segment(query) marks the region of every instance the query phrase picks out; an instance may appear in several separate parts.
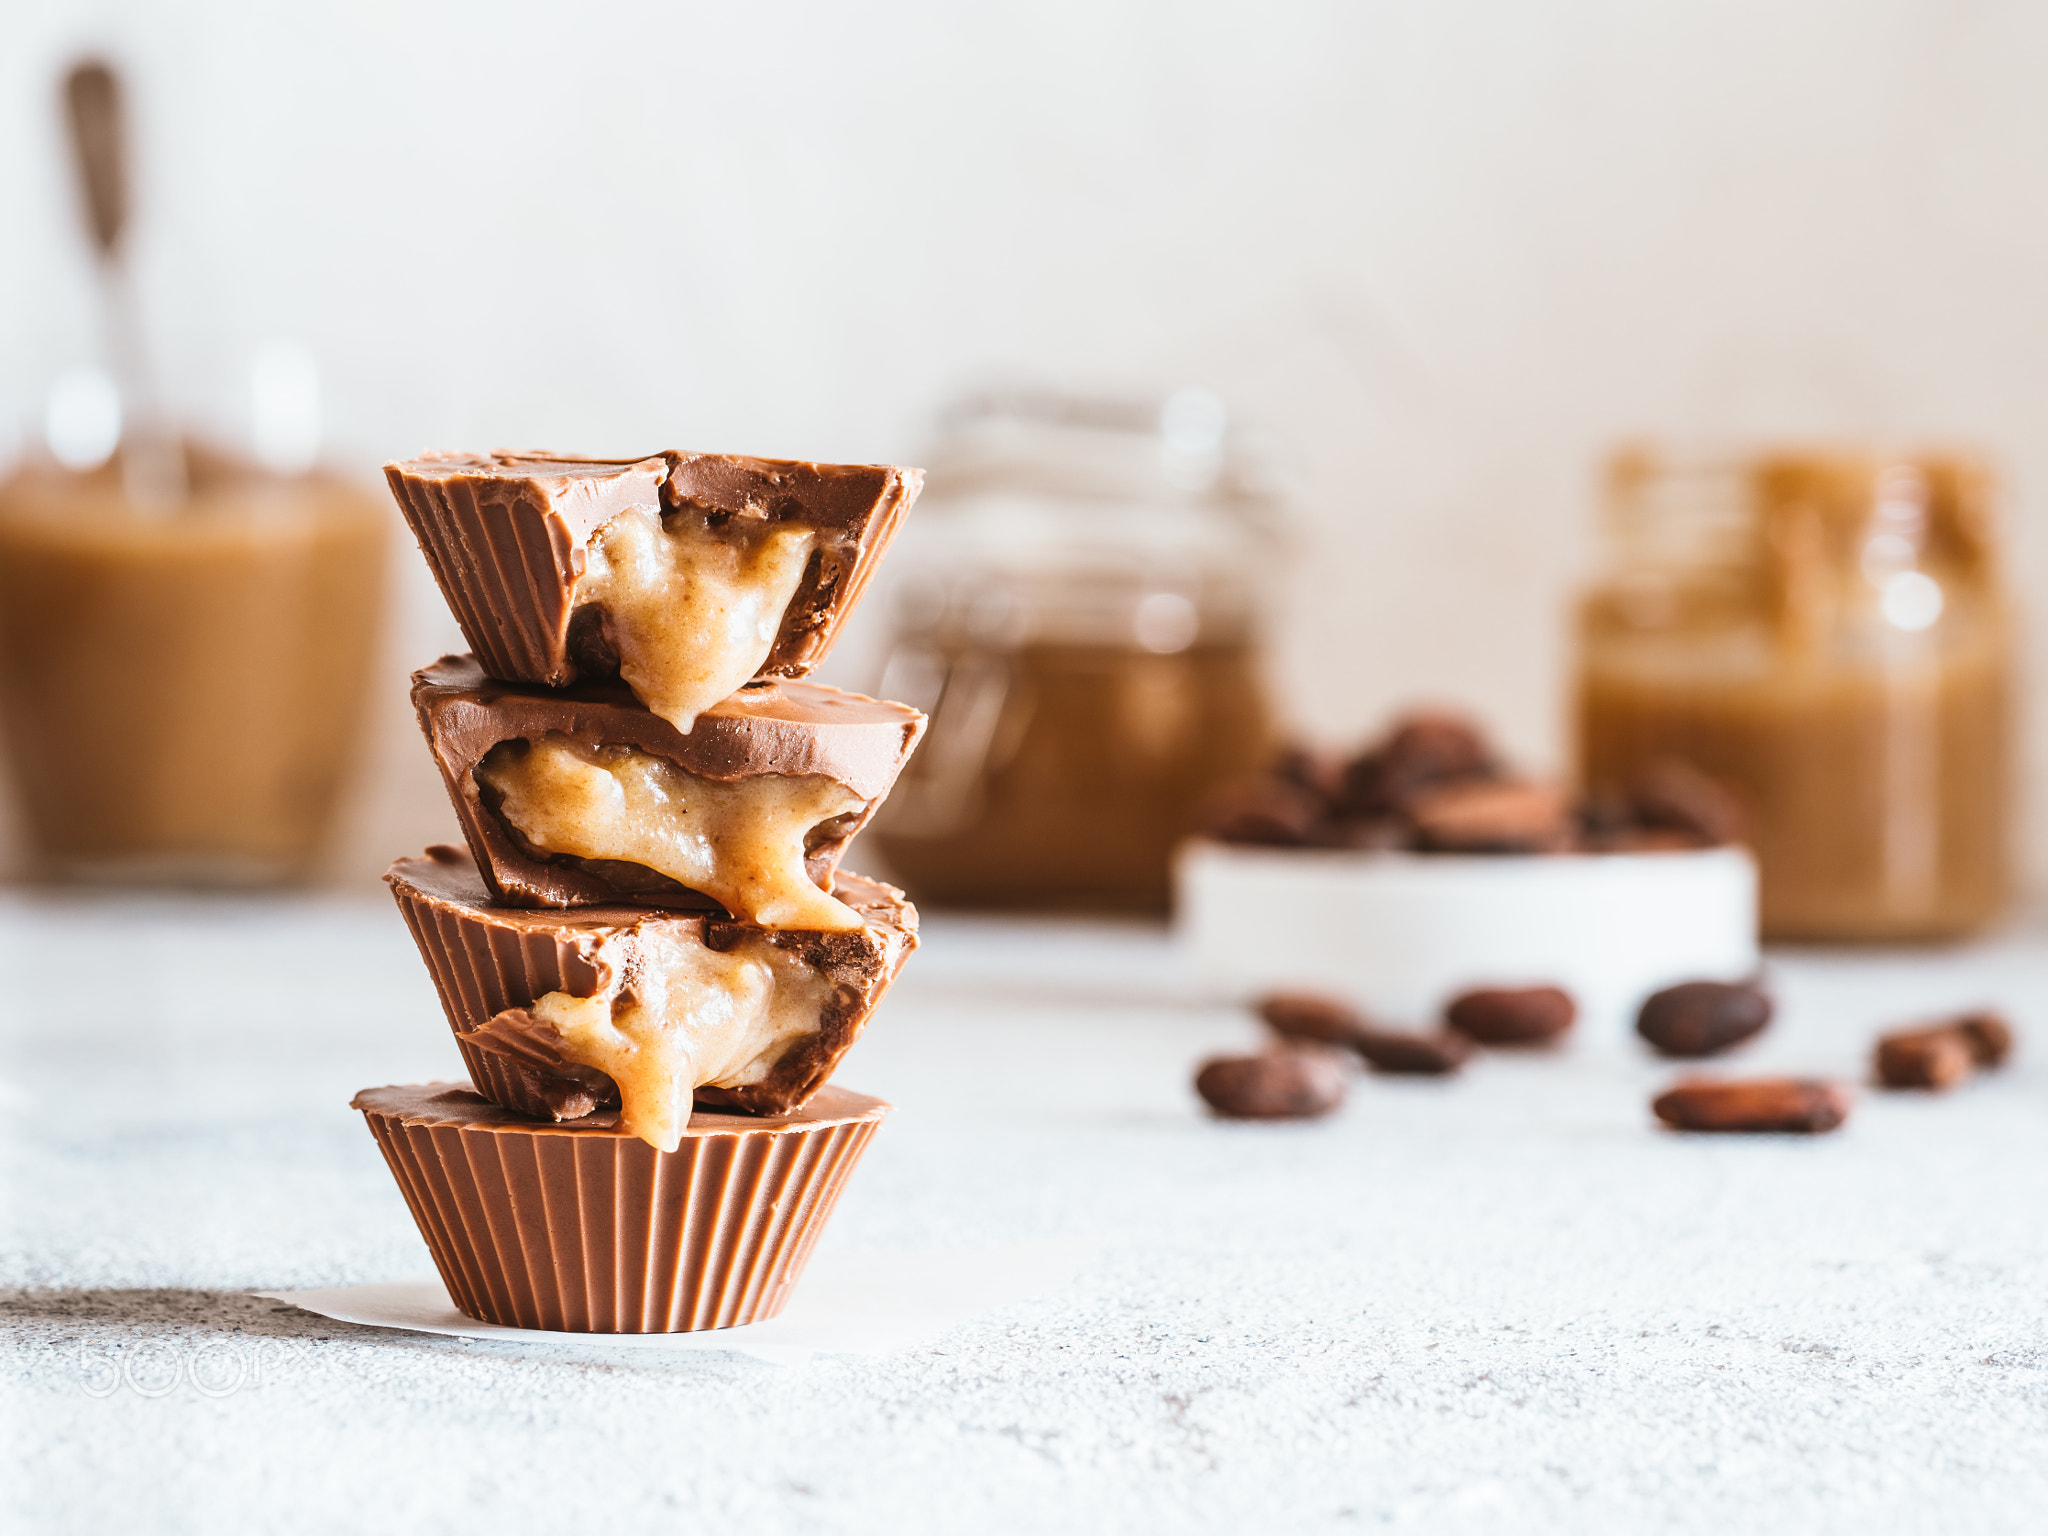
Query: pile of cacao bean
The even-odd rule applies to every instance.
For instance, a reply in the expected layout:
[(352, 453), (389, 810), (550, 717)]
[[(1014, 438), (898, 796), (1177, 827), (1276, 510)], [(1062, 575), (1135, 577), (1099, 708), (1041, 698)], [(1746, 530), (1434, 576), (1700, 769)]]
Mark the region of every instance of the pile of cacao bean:
[(1226, 785), (1207, 801), (1199, 821), (1202, 835), (1229, 844), (1507, 854), (1650, 851), (1715, 846), (1742, 840), (1744, 819), (1737, 799), (1709, 777), (1676, 758), (1658, 763), (1623, 795), (1574, 799), (1558, 786), (1511, 773), (1474, 721), (1456, 713), (1426, 712), (1403, 716), (1386, 735), (1347, 759), (1300, 746), (1286, 749), (1262, 772)]
[[(1269, 993), (1256, 1008), (1270, 1035), (1266, 1048), (1253, 1054), (1214, 1057), (1202, 1063), (1194, 1079), (1197, 1093), (1222, 1119), (1317, 1119), (1343, 1105), (1355, 1067), (1386, 1074), (1453, 1075), (1481, 1048), (1542, 1049), (1564, 1040), (1578, 1015), (1574, 998), (1557, 986), (1473, 989), (1449, 1001), (1436, 1028), (1421, 1033), (1383, 1027), (1343, 1000), (1304, 992)], [(1851, 1109), (1851, 1095), (1844, 1084), (1824, 1079), (1777, 1077), (1734, 1079), (1692, 1077), (1678, 1081), (1652, 1099), (1651, 1112), (1665, 1127), (1682, 1132), (1822, 1134), (1842, 1126)], [(1674, 985), (1649, 996), (1638, 1011), (1636, 1033), (1661, 1058), (1700, 1059), (1721, 1055), (1759, 1036), (1771, 1022), (1775, 1004), (1760, 980), (1733, 983), (1701, 980)], [(1881, 1088), (1938, 1090), (1955, 1087), (1976, 1071), (2000, 1068), (2011, 1055), (2015, 1035), (2002, 1015), (1979, 1009), (1880, 1035), (1873, 1053), (1873, 1078)]]

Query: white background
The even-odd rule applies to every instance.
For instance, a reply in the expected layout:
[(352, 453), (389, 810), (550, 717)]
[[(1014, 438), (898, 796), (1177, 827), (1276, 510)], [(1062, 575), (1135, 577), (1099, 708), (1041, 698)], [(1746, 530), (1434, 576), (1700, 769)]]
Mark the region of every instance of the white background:
[[(1124, 387), (1204, 381), (1289, 440), (1308, 491), (1307, 542), (1281, 636), (1289, 707), (1306, 728), (1342, 741), (1418, 695), (1472, 702), (1536, 765), (1560, 765), (1564, 603), (1591, 563), (1597, 457), (1622, 433), (1878, 433), (1980, 440), (2009, 472), (2019, 585), (2041, 590), (2048, 554), (2030, 516), (2048, 467), (2039, 418), (2048, 380), (2048, 9), (2002, 0), (1303, 3), (575, 5), (222, 0), (123, 5), (12, 0), (0, 68), (0, 422), (26, 422), (58, 369), (95, 351), (92, 287), (55, 115), (56, 77), (77, 49), (104, 48), (127, 69), (142, 143), (137, 261), (160, 366), (195, 414), (236, 431), (241, 359), (273, 337), (310, 346), (327, 381), (329, 457), (358, 474), (423, 447), (542, 444), (614, 453), (677, 445), (825, 458), (916, 458), (940, 399), (992, 373)], [(401, 676), (455, 637), (411, 560), (404, 617), (382, 688), (380, 755), (343, 864), (357, 876), (447, 825), (424, 754), (409, 740)]]

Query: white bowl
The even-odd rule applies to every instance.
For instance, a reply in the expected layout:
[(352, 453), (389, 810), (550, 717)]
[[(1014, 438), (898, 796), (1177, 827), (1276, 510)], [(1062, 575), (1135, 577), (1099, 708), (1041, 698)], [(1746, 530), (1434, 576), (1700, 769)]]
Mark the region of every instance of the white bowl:
[(1433, 1022), (1451, 996), (1474, 986), (1556, 984), (1569, 990), (1580, 1004), (1581, 1033), (1615, 1039), (1631, 1027), (1640, 1001), (1657, 989), (1691, 979), (1742, 979), (1758, 967), (1756, 869), (1749, 852), (1739, 848), (1647, 853), (1492, 856), (1248, 847), (1193, 840), (1181, 848), (1176, 867), (1176, 935), (1205, 993), (1238, 1002), (1287, 987), (1348, 997), (1376, 1020), (1419, 1028)]

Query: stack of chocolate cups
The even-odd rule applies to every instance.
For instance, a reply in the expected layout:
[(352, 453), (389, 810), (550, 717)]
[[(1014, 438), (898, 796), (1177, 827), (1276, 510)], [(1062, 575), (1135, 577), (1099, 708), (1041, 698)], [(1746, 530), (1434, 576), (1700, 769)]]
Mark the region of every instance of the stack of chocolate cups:
[(919, 471), (670, 452), (630, 461), (588, 461), (547, 454), (434, 455), (386, 467), (388, 481), (472, 649), (415, 673), (412, 700), (468, 842), (397, 861), (386, 877), (426, 962), (472, 1083), (369, 1088), (356, 1097), (458, 1308), (503, 1326), (587, 1332), (669, 1332), (735, 1326), (779, 1313), (887, 1104), (828, 1083), (916, 943), (917, 915), (900, 891), (840, 868), (842, 853), (891, 788), (926, 725), (918, 711), (802, 680), (825, 656), (922, 482)]

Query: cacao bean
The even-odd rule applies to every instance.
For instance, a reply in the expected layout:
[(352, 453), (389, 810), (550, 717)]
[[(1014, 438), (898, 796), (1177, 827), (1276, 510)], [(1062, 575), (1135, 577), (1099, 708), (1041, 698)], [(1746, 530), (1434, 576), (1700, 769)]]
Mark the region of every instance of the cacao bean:
[(1667, 988), (1650, 996), (1639, 1010), (1636, 1031), (1661, 1054), (1669, 1057), (1694, 1058), (1715, 1055), (1759, 1034), (1772, 1018), (1773, 1002), (1769, 995), (1753, 984), (1694, 981)]
[(1346, 1088), (1345, 1070), (1339, 1058), (1331, 1051), (1279, 1048), (1256, 1055), (1212, 1058), (1202, 1064), (1195, 1077), (1194, 1088), (1219, 1117), (1238, 1119), (1288, 1119), (1315, 1118), (1329, 1113), (1343, 1104)]
[(1952, 1023), (1924, 1028), (1894, 1032), (1881, 1037), (1876, 1047), (1874, 1066), (1879, 1083), (1891, 1088), (1946, 1090), (1970, 1076), (1977, 1062), (1970, 1038)]
[(1339, 809), (1348, 816), (1374, 818), (1404, 812), (1415, 795), (1433, 786), (1461, 780), (1491, 778), (1497, 772), (1490, 749), (1478, 727), (1464, 716), (1439, 712), (1419, 712), (1400, 719), (1383, 742), (1355, 758), (1343, 771), (1338, 797)]
[(1260, 1017), (1274, 1033), (1284, 1038), (1351, 1047), (1359, 1036), (1370, 1031), (1370, 1027), (1362, 1014), (1342, 1000), (1319, 994), (1292, 992), (1278, 992), (1265, 995), (1256, 1006)]
[(1447, 1031), (1432, 1035), (1377, 1029), (1350, 1004), (1323, 995), (1287, 992), (1266, 995), (1257, 1006), (1261, 1018), (1280, 1038), (1346, 1047), (1381, 1072), (1400, 1074), (1441, 1074), (1455, 1071), (1470, 1057), (1473, 1047), (1467, 1038)]
[(1474, 1048), (1469, 1038), (1448, 1030), (1429, 1035), (1401, 1032), (1368, 1030), (1351, 1041), (1352, 1049), (1376, 1070), (1383, 1073), (1409, 1075), (1442, 1075), (1456, 1072), (1473, 1054)]
[(1991, 1011), (1977, 1011), (1880, 1036), (1874, 1055), (1874, 1072), (1884, 1087), (1946, 1089), (1965, 1079), (1974, 1068), (1997, 1068), (2011, 1055), (2013, 1030), (2003, 1017)]
[(1426, 791), (1412, 799), (1407, 811), (1415, 829), (1418, 848), (1443, 852), (1534, 853), (1561, 851), (1570, 846), (1576, 836), (1576, 821), (1566, 797), (1552, 786), (1506, 780), (1457, 783)]
[(1666, 1125), (1678, 1130), (1724, 1133), (1818, 1133), (1836, 1130), (1848, 1116), (1851, 1100), (1840, 1086), (1821, 1080), (1772, 1078), (1743, 1080), (1684, 1080), (1653, 1100), (1653, 1114)]
[(1308, 790), (1322, 802), (1333, 802), (1341, 790), (1345, 767), (1341, 758), (1326, 751), (1300, 744), (1291, 744), (1280, 748), (1266, 770), (1270, 776)]
[(1633, 784), (1631, 797), (1636, 817), (1644, 827), (1682, 833), (1695, 840), (1695, 846), (1725, 845), (1745, 839), (1747, 818), (1741, 802), (1721, 783), (1682, 759), (1664, 758), (1653, 765)]
[(1551, 1042), (1568, 1030), (1576, 1016), (1576, 1005), (1570, 994), (1553, 985), (1514, 989), (1478, 989), (1464, 993), (1449, 1004), (1444, 1015), (1451, 1028), (1485, 1045), (1530, 1045)]
[(1258, 776), (1226, 785), (1208, 797), (1199, 814), (1200, 830), (1207, 836), (1226, 843), (1275, 846), (1299, 846), (1317, 841), (1327, 813), (1327, 804), (1312, 791), (1294, 782), (1269, 776)]
[(1993, 1011), (1984, 1010), (1962, 1015), (1956, 1021), (1956, 1026), (1969, 1042), (1976, 1065), (1985, 1068), (1997, 1068), (2003, 1066), (2011, 1054), (2015, 1038), (2011, 1025), (2003, 1016)]

